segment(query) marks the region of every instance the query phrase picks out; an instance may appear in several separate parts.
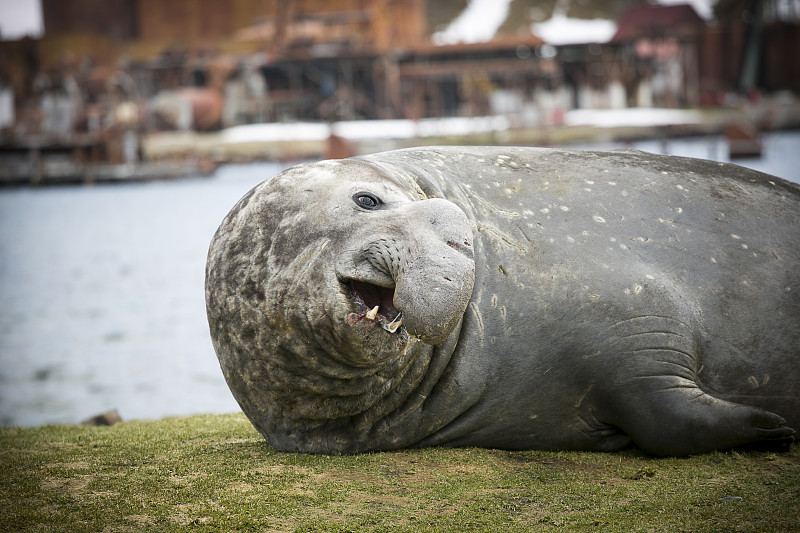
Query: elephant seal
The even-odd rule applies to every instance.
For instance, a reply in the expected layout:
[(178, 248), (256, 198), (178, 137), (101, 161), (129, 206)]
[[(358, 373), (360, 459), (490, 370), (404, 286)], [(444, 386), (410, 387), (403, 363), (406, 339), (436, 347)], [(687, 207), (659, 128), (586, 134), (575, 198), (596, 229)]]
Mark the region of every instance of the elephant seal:
[(261, 183), (243, 197), (222, 222), (210, 246), (206, 274), (207, 311), (212, 339), (224, 376), (246, 416), (274, 447), (287, 451), (336, 454), (439, 445), (525, 449), (614, 451), (634, 444), (650, 454), (679, 456), (760, 443), (787, 450), (800, 421), (800, 186), (730, 164), (632, 151), (601, 152), (499, 147), (436, 147), (393, 151), (345, 160), (301, 164)]

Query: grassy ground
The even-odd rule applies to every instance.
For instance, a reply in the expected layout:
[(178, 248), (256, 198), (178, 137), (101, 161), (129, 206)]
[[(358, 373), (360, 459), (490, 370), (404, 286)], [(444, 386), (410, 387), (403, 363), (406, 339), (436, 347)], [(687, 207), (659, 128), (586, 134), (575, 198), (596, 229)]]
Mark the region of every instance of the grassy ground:
[(281, 453), (269, 447), (240, 414), (126, 423), (110, 427), (58, 426), (28, 429), (0, 428), (0, 531), (184, 531), (270, 531), (308, 532), (317, 531), (539, 531), (562, 530), (593, 531), (799, 531), (800, 525), (800, 451), (787, 454), (749, 453), (715, 453), (684, 459), (653, 459), (635, 451), (614, 454), (523, 452), (476, 449), (427, 449), (342, 457)]

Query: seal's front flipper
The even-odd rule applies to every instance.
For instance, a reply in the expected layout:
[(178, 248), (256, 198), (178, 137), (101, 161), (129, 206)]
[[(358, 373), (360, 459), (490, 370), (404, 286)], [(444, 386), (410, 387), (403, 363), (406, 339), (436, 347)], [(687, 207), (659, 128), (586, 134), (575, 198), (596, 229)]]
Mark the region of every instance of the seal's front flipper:
[[(613, 422), (630, 435), (633, 441), (646, 452), (657, 455), (682, 456), (707, 452), (717, 449), (729, 449), (747, 446), (756, 446), (785, 449), (790, 445), (795, 431), (785, 425), (786, 421), (781, 417), (763, 409), (725, 401), (706, 394), (695, 385), (666, 388), (658, 387), (656, 383), (649, 382), (650, 387), (639, 388), (639, 393), (628, 397), (627, 404), (616, 404)], [(660, 381), (669, 381), (667, 377)]]

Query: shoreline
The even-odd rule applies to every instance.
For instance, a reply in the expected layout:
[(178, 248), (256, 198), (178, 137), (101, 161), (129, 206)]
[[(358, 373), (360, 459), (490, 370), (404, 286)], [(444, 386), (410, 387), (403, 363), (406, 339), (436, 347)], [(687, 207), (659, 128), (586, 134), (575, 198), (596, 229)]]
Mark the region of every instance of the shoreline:
[(161, 132), (147, 135), (141, 144), (147, 159), (158, 160), (190, 155), (208, 159), (218, 164), (270, 161), (284, 162), (327, 158), (331, 135), (347, 144), (352, 156), (417, 146), (450, 145), (564, 146), (573, 143), (600, 142), (627, 142), (650, 139), (666, 139), (704, 135), (722, 135), (729, 124), (759, 125), (761, 132), (800, 129), (800, 102), (773, 99), (756, 106), (702, 109), (663, 109), (637, 108), (597, 110), (572, 110), (545, 124), (526, 124), (517, 116), (455, 117), (414, 121), (397, 120), (379, 121), (352, 121), (332, 123), (291, 123), (251, 124), (209, 133), (183, 132)]
[(635, 108), (597, 110), (577, 109), (526, 122), (519, 116), (453, 117), (416, 120), (359, 120), (330, 123), (307, 122), (250, 124), (211, 132), (165, 131), (142, 134), (140, 138), (141, 161), (114, 164), (82, 163), (80, 158), (65, 157), (73, 143), (78, 150), (80, 139), (64, 138), (6, 139), (1, 147), (6, 156), (0, 159), (0, 186), (27, 186), (104, 182), (113, 183), (179, 179), (209, 176), (221, 165), (261, 162), (296, 162), (319, 159), (340, 158), (418, 146), (449, 145), (479, 145), (556, 147), (579, 143), (628, 143), (645, 140), (667, 141), (692, 136), (724, 135), (725, 128), (732, 124), (746, 125), (758, 134), (800, 128), (800, 103), (791, 98), (776, 97), (754, 104), (725, 108), (679, 109)]

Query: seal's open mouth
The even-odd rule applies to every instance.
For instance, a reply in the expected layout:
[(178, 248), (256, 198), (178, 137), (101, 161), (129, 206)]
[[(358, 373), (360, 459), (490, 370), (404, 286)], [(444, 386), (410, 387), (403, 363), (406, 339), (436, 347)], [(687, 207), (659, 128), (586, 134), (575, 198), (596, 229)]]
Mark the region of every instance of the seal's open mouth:
[(351, 295), (360, 308), (359, 312), (350, 317), (351, 321), (356, 322), (363, 318), (376, 321), (386, 330), (393, 334), (399, 328), (402, 322), (402, 315), (394, 306), (394, 288), (384, 287), (357, 280), (350, 280), (349, 284)]

